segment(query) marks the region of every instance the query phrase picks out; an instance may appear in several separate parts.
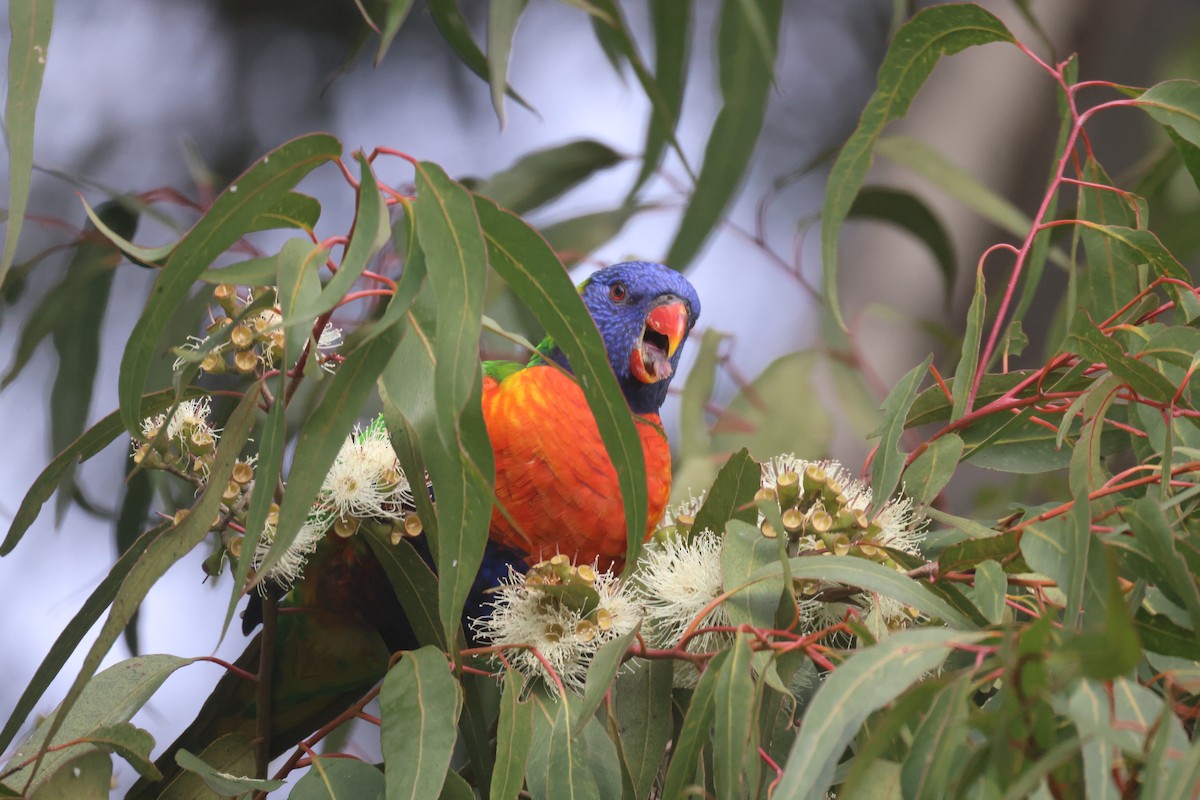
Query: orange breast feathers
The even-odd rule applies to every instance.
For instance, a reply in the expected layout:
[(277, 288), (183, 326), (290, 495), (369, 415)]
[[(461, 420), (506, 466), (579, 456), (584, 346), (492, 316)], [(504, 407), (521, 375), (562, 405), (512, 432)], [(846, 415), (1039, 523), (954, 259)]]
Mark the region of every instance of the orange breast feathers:
[[(601, 569), (621, 565), (626, 549), (626, 525), (616, 472), (602, 442), (596, 423), (578, 383), (555, 367), (544, 364), (516, 371), (500, 381), (484, 378), (482, 409), (495, 454), (496, 477), (495, 494), (498, 505), (491, 518), (491, 538), (529, 554), (532, 562), (564, 553), (580, 564), (599, 560)], [(670, 493), (671, 471), (669, 447), (657, 414), (635, 417), (645, 459), (649, 493), (647, 537), (664, 512)]]

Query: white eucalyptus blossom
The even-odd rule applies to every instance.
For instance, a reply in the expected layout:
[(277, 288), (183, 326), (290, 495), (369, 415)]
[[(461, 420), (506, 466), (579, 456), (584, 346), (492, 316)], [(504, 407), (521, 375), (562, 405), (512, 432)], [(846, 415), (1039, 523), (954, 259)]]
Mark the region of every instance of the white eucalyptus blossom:
[(346, 439), (322, 484), (315, 506), (336, 517), (366, 519), (400, 519), (403, 515), (403, 506), (411, 504), (413, 499), (409, 482), (400, 468), (385, 427), (378, 419), (364, 430), (357, 428)]
[[(332, 517), (311, 512), (292, 543), (280, 558), (267, 572), (267, 577), (286, 590), (301, 578), (309, 557), (317, 548), (332, 523)], [(275, 537), (277, 517), (272, 515), (267, 522), (255, 550), (252, 563), (255, 570), (259, 570), (264, 562)], [(265, 590), (265, 582), (258, 585)]]
[[(509, 576), (494, 591), (490, 615), (470, 622), (479, 638), (492, 645), (504, 647), (504, 659), (528, 677), (535, 677), (552, 686), (555, 678), (546, 670), (547, 663), (565, 687), (575, 690), (583, 689), (589, 665), (596, 653), (604, 644), (627, 634), (636, 627), (642, 616), (637, 603), (628, 595), (619, 578), (610, 571), (597, 573), (593, 567), (571, 567), (564, 555), (542, 563), (523, 574), (510, 567)], [(553, 592), (544, 577), (556, 565), (565, 567), (571, 578), (591, 586), (598, 597), (598, 605), (586, 614)], [(545, 665), (530, 648), (535, 649), (545, 660)]]

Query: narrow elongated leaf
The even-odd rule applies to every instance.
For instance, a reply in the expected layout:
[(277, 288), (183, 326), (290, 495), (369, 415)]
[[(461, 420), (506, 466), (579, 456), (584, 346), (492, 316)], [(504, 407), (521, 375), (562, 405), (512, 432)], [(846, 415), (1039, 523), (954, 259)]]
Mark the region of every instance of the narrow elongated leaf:
[(413, 0), (387, 0), (385, 10), (384, 22), (381, 28), (379, 45), (374, 60), (375, 67), (379, 66), (396, 35), (406, 19), (413, 4)]
[(317, 315), (304, 312), (301, 308), (312, 306), (316, 301), (321, 291), (318, 271), (328, 252), (304, 239), (295, 238), (287, 241), (279, 253), (277, 263), (277, 292), (280, 311), (285, 325), (283, 364), (287, 370), (295, 365), (310, 334), (309, 328), (313, 325)]
[[(863, 558), (852, 556), (823, 555), (814, 557), (801, 556), (789, 559), (787, 563), (792, 579), (817, 579), (859, 587), (868, 591), (881, 593), (914, 607), (932, 617), (940, 618), (950, 625), (971, 630), (977, 627), (969, 618), (917, 581), (895, 570)], [(768, 580), (783, 574), (784, 565), (776, 563), (758, 570), (749, 581)]]
[(176, 763), (184, 769), (198, 776), (208, 788), (219, 795), (229, 797), (253, 791), (272, 791), (283, 786), (285, 781), (279, 780), (260, 779), (248, 776), (239, 776), (231, 775), (210, 765), (197, 756), (184, 749), (180, 749), (175, 756)]
[[(727, 523), (722, 543), (722, 586), (730, 588), (744, 586), (759, 570), (779, 561), (780, 551), (777, 542), (764, 536), (757, 526), (739, 519), (732, 519)], [(774, 620), (784, 589), (781, 581), (763, 581), (750, 585), (734, 594), (726, 603), (731, 623), (735, 625), (749, 624), (755, 627), (769, 629), (774, 626)]]
[(778, 800), (803, 800), (815, 796), (822, 796), (831, 783), (835, 766), (844, 749), (869, 715), (905, 691), (913, 683), (942, 663), (954, 645), (977, 642), (983, 635), (932, 628), (902, 631), (850, 657), (827, 678), (808, 706), (799, 733), (792, 747), (780, 782), (772, 796)]
[(277, 256), (263, 256), (240, 261), (224, 267), (205, 269), (198, 277), (199, 281), (210, 284), (228, 284), (240, 286), (267, 286), (274, 285), (277, 274)]
[(437, 553), (441, 621), (447, 640), (453, 641), (459, 628), (463, 603), (471, 588), (485, 548), (493, 494), (494, 459), (480, 407), (482, 380), (478, 351), (487, 262), (484, 239), (471, 194), (436, 165), (421, 162), (417, 168), (416, 237), (425, 256), (429, 281), (435, 293), (437, 306), (436, 331), (433, 344), (435, 416), (437, 432), (442, 447), (424, 452), (438, 498), (439, 546)]
[(910, 750), (901, 767), (901, 780), (905, 797), (920, 798), (947, 797), (955, 779), (960, 772), (964, 758), (968, 754), (969, 739), (968, 715), (970, 682), (960, 679), (935, 696), (924, 717), (916, 728)]
[(525, 214), (550, 202), (588, 179), (598, 172), (613, 167), (622, 161), (621, 155), (607, 145), (591, 139), (581, 139), (527, 154), (507, 169), (495, 174), (476, 188), (477, 193), (492, 199), (496, 204), (517, 214)]
[(542, 228), (542, 234), (566, 267), (573, 267), (583, 261), (596, 250), (617, 236), (633, 216), (655, 206), (627, 203), (614, 209), (584, 214), (547, 225)]
[(273, 206), (258, 216), (252, 226), (252, 230), (270, 230), (284, 228), (296, 228), (312, 234), (320, 216), (321, 210), (320, 202), (308, 195), (293, 191), (286, 194)]
[(461, 688), (450, 671), (445, 654), (435, 648), (427, 646), (407, 654), (389, 671), (380, 694), (383, 749), (386, 763), (387, 799), (410, 798), (418, 800), (437, 796), (445, 780), (456, 738), (456, 723), (462, 708)]
[(757, 520), (757, 511), (753, 506), (754, 495), (761, 486), (761, 467), (750, 455), (746, 448), (742, 448), (726, 461), (709, 490), (692, 526), (693, 534), (706, 530), (722, 532), (727, 522), (735, 518), (748, 523)]
[(743, 775), (754, 728), (756, 707), (752, 700), (755, 693), (755, 685), (751, 670), (751, 651), (745, 636), (738, 636), (718, 676), (714, 694), (714, 719), (713, 758), (716, 793), (719, 798), (741, 798), (749, 786), (744, 785), (748, 777)]
[(795, 398), (810, 395), (815, 389), (815, 372), (825, 358), (812, 349), (785, 354), (774, 361), (755, 378), (752, 384), (742, 388), (719, 414), (712, 428), (713, 449), (731, 452), (746, 446), (754, 457), (764, 460), (783, 452), (819, 454), (827, 449), (833, 425), (828, 412), (821, 403), (805, 403), (804, 414), (797, 414)]
[(0, 286), (4, 283), (6, 275), (13, 262), (30, 192), (36, 110), (46, 64), (54, 9), (54, 0), (18, 0), (9, 4), (10, 39), (5, 124), (8, 147), (9, 194), (7, 225), (3, 255), (0, 259)]
[(605, 696), (611, 688), (627, 652), (637, 633), (637, 628), (603, 645), (596, 653), (589, 667), (582, 699), (578, 707), (578, 719), (572, 732), (572, 736), (579, 736), (587, 724), (593, 719)]
[(603, 341), (577, 291), (555, 256), (542, 239), (517, 216), (503, 210), (484, 198), (476, 196), (476, 204), (487, 242), (489, 262), (544, 326), (567, 357), (573, 372), (579, 381), (616, 472), (623, 502), (628, 536), (626, 564), (635, 564), (645, 530), (648, 500), (642, 447), (627, 404), (610, 366)]
[(679, 117), (686, 85), (691, 37), (692, 0), (650, 0), (649, 7), (655, 50), (654, 83), (662, 102), (655, 106), (656, 113), (650, 116), (643, 154), (642, 168), (628, 196), (631, 200), (659, 166), (668, 143), (674, 139), (674, 129)]
[[(28, 784), (27, 793), (32, 794), (65, 763), (89, 750), (112, 750), (117, 748), (104, 737), (121, 736), (128, 746), (141, 751), (149, 735), (141, 732), (131, 737), (113, 733), (114, 727), (127, 722), (147, 701), (168, 677), (178, 669), (191, 664), (195, 660), (166, 655), (154, 655), (135, 658), (120, 662), (91, 678), (73, 698), (70, 692), (62, 703), (15, 751), (7, 766), (11, 768), (29, 759), (50, 743), (56, 745), (99, 737), (98, 741), (46, 753), (40, 762), (27, 766), (7, 777), (3, 783), (18, 790)], [(145, 746), (143, 755), (148, 757), (149, 746)], [(147, 759), (143, 766), (152, 768)]]
[(634, 797), (641, 798), (648, 797), (653, 783), (660, 769), (672, 730), (671, 707), (671, 689), (675, 664), (664, 660), (634, 660), (632, 669), (619, 674), (615, 688), (615, 704), (616, 726), (621, 756), (632, 783)]
[(356, 421), (375, 382), (394, 353), (400, 334), (399, 328), (393, 328), (350, 352), (330, 381), (325, 393), (308, 417), (298, 437), (292, 463), (304, 466), (289, 473), (289, 481), (280, 508), (274, 541), (258, 568), (256, 581), (260, 581), (270, 570), (291, 545), (308, 515), (312, 502), (337, 454)]
[(208, 211), (184, 237), (169, 258), (158, 276), (145, 308), (134, 327), (123, 355), (118, 385), (122, 421), (133, 434), (140, 434), (140, 421), (144, 416), (140, 401), (150, 364), (159, 351), (159, 336), (203, 270), (242, 236), (259, 214), (272, 208), (306, 175), (321, 164), (340, 155), (341, 146), (333, 136), (313, 134), (288, 142), (257, 161), (219, 196)]
[(377, 182), (370, 164), (362, 153), (354, 154), (360, 166), (360, 177), (357, 206), (353, 231), (338, 270), (331, 280), (321, 290), (319, 296), (302, 307), (300, 314), (306, 318), (315, 318), (334, 308), (350, 290), (370, 262), (380, 251), (386, 243), (390, 233), (387, 208), (381, 197)]
[(844, 328), (837, 291), (838, 241), (842, 226), (870, 167), (874, 145), (886, 124), (906, 114), (912, 100), (940, 58), (971, 46), (1000, 41), (1013, 42), (1012, 35), (998, 18), (978, 6), (963, 4), (938, 6), (921, 11), (897, 31), (878, 73), (877, 86), (861, 116), (858, 125), (842, 149), (831, 171), (822, 214), (821, 233), (823, 284), (834, 319)]
[(728, 335), (709, 327), (704, 331), (698, 353), (685, 382), (679, 406), (680, 429), (679, 448), (681, 461), (708, 457), (710, 442), (707, 433), (706, 408), (715, 388), (718, 359), (718, 348)]
[(910, 233), (925, 245), (935, 258), (944, 287), (947, 303), (953, 295), (956, 267), (952, 241), (942, 223), (925, 202), (913, 193), (888, 187), (870, 186), (863, 188), (856, 197), (848, 213), (848, 217), (870, 219), (893, 224)]
[(490, 786), (490, 797), (494, 800), (516, 800), (524, 785), (526, 763), (530, 748), (532, 732), (532, 711), (530, 703), (520, 701), (524, 686), (524, 679), (518, 671), (507, 670), (504, 678), (496, 736), (496, 760)]
[(884, 422), (877, 434), (880, 439), (872, 465), (872, 493), (874, 510), (878, 511), (891, 497), (898, 484), (903, 469), (906, 454), (898, 448), (905, 424), (917, 395), (919, 384), (928, 370), (933, 358), (932, 354), (900, 379), (885, 400), (881, 408), (884, 413)]
[[(45, 781), (40, 783), (36, 796), (23, 794), (10, 796), (23, 798), (30, 797), (34, 800), (108, 800), (111, 791), (113, 771), (113, 761), (107, 753), (99, 752), (92, 752), (67, 761), (57, 768)], [(4, 791), (4, 786), (0, 783), (0, 792)], [(0, 794), (3, 798), (10, 795)]]
[[(89, 459), (101, 451), (126, 430), (119, 411), (115, 411), (102, 419), (54, 458), (38, 476), (24, 497), (13, 519), (6, 537), (0, 548), (0, 556), (6, 555), (15, 547), (29, 527), (37, 518), (43, 505), (51, 496), (63, 478), (75, 464)], [(154, 414), (170, 407), (175, 399), (175, 391), (165, 390), (142, 397), (143, 410), (148, 414)], [(199, 390), (188, 389), (183, 395), (185, 400), (199, 395)]]
[(781, 0), (760, 0), (761, 26), (754, 26), (738, 0), (724, 2), (719, 24), (718, 49), (720, 84), (723, 105), (710, 133), (695, 189), (666, 258), (666, 264), (682, 271), (692, 262), (722, 217), (740, 185), (756, 145), (765, 114), (767, 99), (773, 77), (773, 64), (765, 62), (759, 33), (772, 43), (778, 38), (782, 5)]
[(502, 129), (505, 123), (504, 96), (508, 85), (507, 80), (509, 61), (513, 39), (520, 18), (529, 0), (499, 0), (490, 4), (487, 37), (487, 57), (492, 103)]
[[(234, 776), (252, 774), (255, 768), (254, 749), (249, 738), (240, 734), (227, 734), (218, 738), (200, 752), (198, 758), (211, 768), (221, 773)], [(185, 769), (159, 791), (158, 800), (211, 800), (212, 792), (200, 776)]]
[(382, 565), (419, 642), (444, 649), (447, 645), (444, 630), (440, 627), (437, 606), (437, 578), (413, 547), (405, 541), (394, 545), (380, 533), (366, 531), (367, 542)]
[(1144, 497), (1135, 503), (1127, 512), (1131, 530), (1139, 541), (1146, 546), (1150, 556), (1161, 569), (1166, 573), (1169, 587), (1182, 602), (1189, 614), (1193, 630), (1200, 631), (1200, 590), (1197, 586), (1196, 577), (1188, 568), (1187, 562), (1180, 557), (1175, 537), (1160, 506), (1151, 497)]
[(976, 604), (980, 612), (993, 624), (999, 624), (1003, 622), (1007, 592), (1007, 577), (998, 562), (989, 559), (977, 564), (975, 575), (974, 594)]
[(1088, 223), (1078, 229), (1088, 259), (1076, 270), (1078, 301), (1096, 321), (1107, 319), (1137, 294), (1142, 285), (1135, 262), (1130, 261), (1126, 250), (1119, 242), (1097, 229), (1111, 226), (1130, 231), (1135, 225), (1135, 216), (1127, 199), (1112, 190), (1099, 187), (1112, 187), (1112, 181), (1100, 165), (1092, 158), (1087, 158), (1080, 178), (1096, 186), (1079, 187), (1077, 216)]
[(1158, 370), (1138, 359), (1126, 354), (1119, 344), (1099, 330), (1085, 315), (1079, 313), (1076, 317), (1066, 344), (1084, 358), (1105, 364), (1110, 371), (1127, 383), (1136, 392), (1159, 402), (1170, 403), (1176, 391), (1175, 385)]
[[(466, 22), (456, 0), (430, 0), (429, 11), (439, 32), (465, 65), (475, 74), (490, 84), (491, 80), (489, 66), (487, 58), (472, 38)], [(506, 86), (506, 94), (522, 106), (533, 112), (533, 109), (526, 100), (514, 91), (511, 86)]]
[(688, 788), (696, 774), (701, 755), (709, 736), (709, 731), (715, 712), (715, 692), (720, 672), (729, 656), (729, 651), (722, 651), (708, 662), (691, 697), (691, 702), (683, 721), (664, 779), (661, 797), (665, 800), (675, 800), (689, 796)]
[(966, 325), (963, 337), (962, 353), (954, 374), (955, 379), (952, 392), (953, 404), (951, 414), (951, 421), (959, 420), (966, 412), (973, 410), (968, 407), (969, 392), (979, 366), (981, 338), (987, 307), (984, 272), (981, 267), (977, 271), (974, 293), (967, 315)]
[[(1129, 275), (1133, 266), (1146, 263), (1156, 276), (1169, 277), (1190, 285), (1190, 277), (1187, 271), (1154, 233), (1145, 229), (1138, 229), (1111, 224), (1101, 224), (1087, 220), (1077, 222), (1085, 231), (1097, 234), (1109, 249), (1114, 270), (1118, 270), (1120, 275)], [(1200, 304), (1190, 290), (1174, 284), (1167, 284), (1165, 288), (1174, 298), (1188, 320), (1194, 319), (1200, 312)], [(1141, 282), (1129, 278), (1123, 285), (1127, 292), (1130, 287), (1141, 287)], [(1098, 321), (1108, 316), (1098, 309), (1092, 312)], [(1133, 297), (1133, 292), (1119, 297), (1122, 304)], [(1113, 303), (1117, 302), (1121, 289), (1113, 289)]]

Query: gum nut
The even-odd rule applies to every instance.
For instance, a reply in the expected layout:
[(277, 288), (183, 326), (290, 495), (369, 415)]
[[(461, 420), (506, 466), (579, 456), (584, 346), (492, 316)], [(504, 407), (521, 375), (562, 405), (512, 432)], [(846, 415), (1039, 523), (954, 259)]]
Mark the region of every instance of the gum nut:
[(589, 565), (584, 564), (579, 566), (576, 571), (576, 573), (580, 579), (589, 584), (593, 584), (597, 577), (594, 569)]
[(231, 476), (235, 482), (244, 485), (250, 481), (254, 476), (254, 468), (249, 464), (243, 461), (239, 461), (235, 463)]
[(339, 517), (333, 521), (333, 530), (340, 538), (348, 538), (356, 533), (359, 527), (359, 521), (352, 517)]
[(259, 358), (255, 353), (247, 350), (241, 350), (236, 353), (234, 357), (234, 365), (240, 372), (247, 373), (253, 372), (257, 366)]
[(230, 341), (238, 348), (248, 348), (254, 341), (254, 332), (251, 327), (243, 323), (240, 323), (234, 326), (230, 334)]
[(407, 536), (412, 537), (419, 536), (423, 531), (423, 524), (419, 516), (415, 513), (407, 513), (404, 518), (404, 529)]

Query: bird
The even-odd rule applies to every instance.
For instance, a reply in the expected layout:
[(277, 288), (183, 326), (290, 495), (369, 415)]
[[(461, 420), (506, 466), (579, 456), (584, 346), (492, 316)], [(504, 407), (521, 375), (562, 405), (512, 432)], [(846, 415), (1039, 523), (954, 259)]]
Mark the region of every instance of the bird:
[[(469, 619), (488, 612), (488, 593), (514, 570), (521, 572), (536, 562), (558, 554), (605, 569), (621, 568), (626, 550), (626, 524), (617, 475), (584, 395), (561, 348), (547, 336), (526, 362), (483, 361), (482, 413), (495, 457), (495, 501), (484, 558), (464, 610), (464, 633), (471, 642)], [(305, 612), (278, 614), (272, 690), (271, 758), (275, 758), (346, 709), (384, 675), (391, 653), (420, 646), (380, 564), (360, 535), (343, 538), (330, 532), (308, 562), (302, 580), (285, 595), (281, 606)], [(659, 414), (689, 335), (701, 311), (695, 287), (680, 273), (656, 262), (630, 261), (599, 269), (579, 285), (580, 296), (603, 338), (608, 359), (637, 428), (644, 454), (648, 495), (646, 537), (652, 533), (670, 497), (671, 455)], [(152, 799), (181, 777), (173, 756), (183, 747), (195, 753), (221, 736), (240, 736), (247, 742), (256, 735), (256, 685), (233, 674), (223, 676), (195, 719), (155, 763), (165, 777), (161, 782), (138, 781), (127, 797)], [(257, 673), (260, 644), (257, 636), (234, 665), (247, 672)], [(261, 619), (261, 597), (252, 594), (242, 625), (247, 634)], [(434, 563), (423, 536), (408, 540), (432, 570)]]

